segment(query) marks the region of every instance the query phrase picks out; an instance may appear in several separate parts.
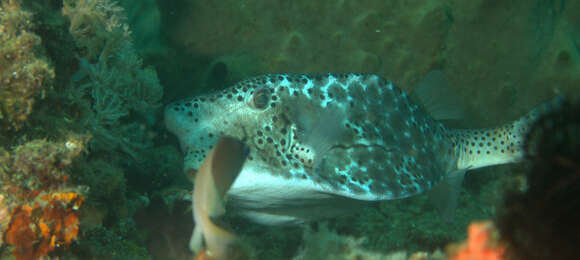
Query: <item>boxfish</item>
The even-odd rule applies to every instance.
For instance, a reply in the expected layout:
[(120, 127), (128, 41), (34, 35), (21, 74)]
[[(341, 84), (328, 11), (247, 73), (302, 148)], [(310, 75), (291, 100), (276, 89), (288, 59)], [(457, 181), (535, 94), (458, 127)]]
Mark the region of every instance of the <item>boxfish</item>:
[(434, 202), (447, 219), (452, 214), (463, 177), (466, 171), (488, 166), (522, 161), (523, 157), (522, 147), (526, 132), (535, 119), (559, 105), (562, 98), (551, 99), (514, 121), (495, 127), (476, 129), (458, 129), (445, 126), (445, 120), (460, 117), (457, 107), (448, 99), (454, 94), (445, 89), (445, 80), (442, 71), (434, 71), (429, 73), (410, 96), (389, 81), (377, 75), (350, 73), (302, 74), (269, 74), (246, 79), (226, 89), (174, 102), (166, 106), (164, 113), (166, 128), (178, 138), (184, 155), (184, 170), (197, 170), (217, 140), (223, 136), (230, 136), (242, 141), (250, 150), (247, 160), (228, 192), (231, 206), (243, 215), (263, 224), (279, 224), (299, 222), (352, 210), (358, 202), (401, 199), (432, 191)]

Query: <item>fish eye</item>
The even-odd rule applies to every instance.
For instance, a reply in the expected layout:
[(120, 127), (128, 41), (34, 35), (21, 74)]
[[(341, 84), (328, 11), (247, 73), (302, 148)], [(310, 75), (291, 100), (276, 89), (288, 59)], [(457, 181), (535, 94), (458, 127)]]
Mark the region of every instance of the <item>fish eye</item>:
[(261, 109), (262, 110), (266, 108), (269, 102), (270, 98), (270, 90), (267, 88), (257, 88), (252, 97), (251, 103), (250, 105), (255, 108), (257, 109)]

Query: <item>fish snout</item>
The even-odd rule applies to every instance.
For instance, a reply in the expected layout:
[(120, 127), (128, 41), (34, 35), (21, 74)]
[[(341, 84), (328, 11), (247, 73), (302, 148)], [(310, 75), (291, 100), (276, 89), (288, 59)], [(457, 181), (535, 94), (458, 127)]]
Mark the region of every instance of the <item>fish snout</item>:
[(194, 134), (192, 131), (199, 128), (199, 120), (196, 116), (197, 113), (194, 110), (191, 102), (187, 101), (177, 101), (166, 106), (164, 112), (164, 122), (167, 130), (178, 138), (180, 142), (182, 149), (185, 153), (187, 145)]
[(175, 102), (166, 106), (164, 112), (164, 122), (166, 127), (168, 131), (178, 136), (180, 135), (183, 129), (182, 125), (184, 121), (184, 116), (187, 112), (181, 102)]

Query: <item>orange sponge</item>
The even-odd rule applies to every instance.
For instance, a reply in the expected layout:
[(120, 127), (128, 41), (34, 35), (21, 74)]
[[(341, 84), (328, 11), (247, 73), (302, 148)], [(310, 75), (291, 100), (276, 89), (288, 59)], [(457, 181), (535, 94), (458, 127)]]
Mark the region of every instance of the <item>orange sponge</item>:
[[(505, 251), (504, 247), (498, 244), (498, 232), (491, 221), (484, 221), (480, 222), (472, 222), (468, 228), (468, 237), (467, 241), (458, 245), (453, 245), (448, 248), (448, 255), (453, 256), (449, 259), (458, 260), (502, 260)], [(449, 253), (450, 251), (454, 253)]]
[(37, 259), (46, 256), (58, 247), (66, 247), (77, 237), (79, 230), (78, 209), (82, 204), (84, 197), (78, 193), (72, 192), (53, 192), (55, 193), (42, 194), (33, 202), (19, 206), (14, 209), (9, 227), (5, 234), (5, 242), (15, 246), (13, 253), (16, 259)]

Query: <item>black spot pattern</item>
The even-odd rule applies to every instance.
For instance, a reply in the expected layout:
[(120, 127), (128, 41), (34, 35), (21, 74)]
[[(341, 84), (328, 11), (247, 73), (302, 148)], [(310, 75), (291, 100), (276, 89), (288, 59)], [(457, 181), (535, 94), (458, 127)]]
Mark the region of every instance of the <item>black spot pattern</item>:
[[(261, 76), (242, 81), (230, 88), (173, 105), (169, 115), (176, 118), (187, 110), (192, 112), (192, 120), (179, 119), (182, 125), (170, 130), (187, 141), (192, 140), (188, 145), (191, 149), (207, 152), (220, 135), (229, 135), (245, 140), (250, 148), (252, 160), (246, 162), (247, 166), (268, 169), (263, 173), (286, 178), (295, 178), (312, 181), (338, 194), (363, 199), (393, 199), (411, 196), (429, 189), (440, 181), (442, 177), (453, 165), (456, 155), (448, 152), (442, 154), (438, 151), (452, 151), (451, 138), (447, 138), (444, 126), (433, 120), (408, 99), (407, 95), (391, 83), (375, 75), (349, 74), (284, 75), (285, 74)], [(312, 145), (308, 140), (308, 134), (300, 127), (326, 123), (317, 121), (328, 107), (337, 109), (342, 117), (336, 130), (340, 133), (323, 144)], [(251, 99), (258, 90), (268, 89), (268, 98)], [(186, 166), (198, 167), (202, 160), (192, 157)]]

